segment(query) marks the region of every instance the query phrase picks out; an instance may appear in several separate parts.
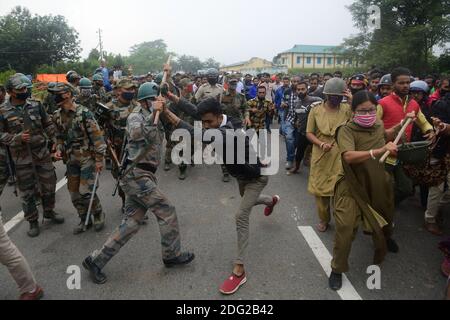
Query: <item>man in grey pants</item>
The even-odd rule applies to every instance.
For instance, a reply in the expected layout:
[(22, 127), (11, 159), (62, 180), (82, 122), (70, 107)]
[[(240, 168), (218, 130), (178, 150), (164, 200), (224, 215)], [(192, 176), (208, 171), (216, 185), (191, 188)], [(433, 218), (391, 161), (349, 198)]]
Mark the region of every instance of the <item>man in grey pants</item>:
[(11, 275), (17, 284), (21, 295), (19, 299), (22, 300), (40, 300), (43, 296), (43, 290), (37, 284), (32, 273), (27, 261), (8, 236), (2, 222), (1, 213), (0, 214), (0, 263), (7, 267)]
[[(238, 244), (238, 256), (234, 263), (234, 267), (232, 275), (224, 282), (220, 289), (220, 293), (228, 295), (233, 294), (247, 281), (244, 266), (244, 260), (249, 241), (249, 227), (250, 215), (253, 207), (259, 205), (265, 205), (266, 207), (264, 212), (265, 216), (270, 216), (274, 208), (280, 200), (279, 196), (271, 196), (260, 194), (268, 184), (269, 178), (261, 174), (261, 170), (262, 166), (258, 158), (257, 163), (251, 163), (250, 159), (251, 147), (247, 140), (245, 146), (244, 163), (237, 161), (238, 152), (237, 147), (238, 143), (234, 142), (234, 158), (232, 162), (226, 156), (227, 143), (229, 139), (229, 134), (234, 131), (232, 119), (223, 114), (221, 105), (216, 99), (210, 98), (203, 101), (196, 107), (187, 101), (169, 93), (167, 89), (161, 88), (161, 92), (173, 103), (173, 107), (178, 109), (190, 115), (195, 119), (201, 119), (203, 127), (203, 129), (216, 129), (220, 131), (223, 136), (223, 151), (222, 158), (224, 159), (226, 168), (230, 175), (236, 178), (238, 182), (240, 194), (242, 198), (239, 209), (236, 215), (236, 221)], [(161, 119), (170, 123), (176, 128), (189, 130), (192, 136), (194, 134), (194, 128), (189, 124), (180, 120), (176, 115), (166, 108), (161, 115)]]

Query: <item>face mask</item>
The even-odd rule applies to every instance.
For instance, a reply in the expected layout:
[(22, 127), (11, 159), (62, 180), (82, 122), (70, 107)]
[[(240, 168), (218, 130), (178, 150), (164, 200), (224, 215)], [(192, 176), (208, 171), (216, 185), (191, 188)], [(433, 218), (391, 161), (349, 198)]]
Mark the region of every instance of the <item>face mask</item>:
[(134, 97), (134, 93), (132, 92), (125, 92), (121, 94), (121, 96), (124, 100), (128, 101), (132, 101)]
[(82, 89), (81, 91), (81, 95), (84, 97), (90, 97), (91, 95), (91, 89)]
[(374, 126), (377, 120), (377, 116), (376, 113), (372, 113), (374, 114), (364, 115), (355, 115), (353, 121), (358, 125), (364, 128), (370, 128)]
[(54, 100), (57, 105), (58, 105), (65, 101), (67, 99), (63, 98), (63, 96), (61, 95), (55, 95)]
[(16, 99), (23, 101), (27, 100), (30, 96), (29, 92), (24, 92), (26, 93), (17, 93), (16, 95)]
[(329, 103), (334, 107), (338, 107), (342, 102), (343, 101), (343, 97), (341, 96), (329, 96), (328, 99)]
[(364, 89), (359, 89), (351, 88), (352, 95), (354, 95), (358, 92)]
[(213, 78), (209, 78), (208, 81), (209, 84), (212, 85), (216, 85), (218, 81), (218, 80), (214, 78), (213, 80)]
[(237, 89), (237, 85), (233, 84), (234, 85), (229, 85), (229, 88), (232, 90), (236, 90)]

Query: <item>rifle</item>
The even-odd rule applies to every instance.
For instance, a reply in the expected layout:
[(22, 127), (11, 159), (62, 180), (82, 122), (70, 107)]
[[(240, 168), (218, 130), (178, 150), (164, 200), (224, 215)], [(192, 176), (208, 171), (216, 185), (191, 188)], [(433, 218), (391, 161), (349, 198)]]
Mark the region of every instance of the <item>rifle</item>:
[[(155, 116), (154, 123), (154, 125), (157, 125), (159, 122), (160, 112), (158, 111)], [(167, 83), (167, 79), (168, 75), (167, 72), (164, 72), (163, 78), (161, 84)], [(172, 57), (170, 54), (169, 56), (166, 64), (169, 65), (171, 65), (170, 64)], [(160, 93), (159, 98), (163, 97), (162, 96)]]
[(119, 169), (118, 175), (117, 178), (117, 182), (113, 193), (112, 196), (115, 197), (119, 188), (120, 184), (120, 179), (123, 175), (126, 169), (126, 162), (128, 154), (127, 153), (125, 150), (127, 143), (127, 139), (126, 136), (123, 142), (122, 149), (121, 153), (122, 157), (121, 161), (118, 167)]
[[(38, 195), (41, 199), (42, 195), (42, 188), (39, 177), (37, 173), (37, 170), (36, 165), (34, 161), (30, 142), (28, 142), (27, 144), (26, 142), (27, 151), (31, 159), (32, 169), (33, 175), (36, 182), (36, 184), (38, 191)], [(27, 108), (26, 110), (27, 105), (25, 105), (24, 108), (23, 112), (24, 120), (24, 128), (25, 130), (30, 132), (31, 134), (32, 124), (31, 119)], [(45, 211), (45, 209), (43, 201), (40, 201), (44, 211)]]
[(12, 178), (12, 182), (14, 186), (14, 194), (17, 198), (18, 197), (17, 186), (16, 175), (14, 165), (12, 159), (11, 153), (9, 149), (9, 147), (5, 146), (6, 154), (6, 161), (8, 169), (9, 176)]

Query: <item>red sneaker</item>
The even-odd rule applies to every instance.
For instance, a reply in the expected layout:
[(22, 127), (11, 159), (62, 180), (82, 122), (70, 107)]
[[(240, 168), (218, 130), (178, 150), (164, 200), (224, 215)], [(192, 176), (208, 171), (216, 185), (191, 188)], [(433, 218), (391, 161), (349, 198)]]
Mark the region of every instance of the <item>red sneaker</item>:
[(239, 277), (233, 274), (223, 283), (220, 289), (220, 292), (225, 295), (229, 295), (233, 294), (247, 281), (245, 273)]
[(37, 286), (35, 291), (32, 293), (26, 293), (22, 294), (19, 298), (19, 300), (30, 301), (35, 300), (39, 300), (43, 297), (44, 293), (43, 289), (41, 287)]
[(273, 198), (273, 200), (272, 205), (266, 207), (264, 211), (264, 215), (266, 216), (270, 216), (273, 212), (274, 208), (278, 203), (280, 200), (280, 196), (276, 195)]

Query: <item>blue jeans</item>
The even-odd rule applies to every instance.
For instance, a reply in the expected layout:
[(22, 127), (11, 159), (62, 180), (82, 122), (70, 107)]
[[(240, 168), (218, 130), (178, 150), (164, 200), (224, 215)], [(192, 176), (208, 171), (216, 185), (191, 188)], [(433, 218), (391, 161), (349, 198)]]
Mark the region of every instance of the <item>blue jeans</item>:
[(281, 134), (285, 135), (285, 124), (286, 110), (282, 108), (279, 108), (278, 111), (279, 118), (280, 124), (280, 128)]
[(287, 157), (287, 161), (292, 163), (295, 159), (296, 142), (297, 136), (297, 130), (292, 123), (288, 122), (285, 122), (284, 129), (285, 127), (285, 137), (286, 143)]

